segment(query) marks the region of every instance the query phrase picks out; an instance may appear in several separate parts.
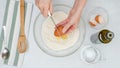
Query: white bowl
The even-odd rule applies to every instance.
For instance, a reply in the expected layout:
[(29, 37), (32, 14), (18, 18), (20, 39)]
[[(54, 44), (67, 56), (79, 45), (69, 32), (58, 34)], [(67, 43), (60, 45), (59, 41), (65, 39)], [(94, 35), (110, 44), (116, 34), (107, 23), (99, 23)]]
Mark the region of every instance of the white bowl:
[(88, 46), (84, 46), (81, 50), (80, 55), (82, 60), (88, 63), (95, 63), (99, 61), (101, 57), (100, 51), (96, 48), (95, 48), (90, 45), (86, 45)]
[(109, 18), (107, 10), (103, 9), (105, 8), (100, 7), (96, 7), (89, 12), (87, 18), (88, 16), (87, 20), (89, 24), (91, 18), (97, 16), (98, 15), (102, 16), (104, 22), (100, 24), (96, 24), (96, 26), (95, 27), (91, 26), (93, 28), (99, 30), (97, 29), (102, 29), (103, 28), (108, 24), (109, 20), (108, 16)]
[[(33, 33), (34, 37), (34, 38), (37, 44), (40, 48), (42, 50), (46, 53), (50, 55), (58, 57), (65, 56), (69, 55), (75, 52), (81, 45), (82, 44), (85, 37), (85, 25), (83, 20), (81, 18), (80, 22), (79, 27), (80, 32), (79, 30), (80, 34), (79, 37), (75, 45), (72, 46), (66, 49), (60, 51), (56, 51), (51, 49), (48, 47), (47, 46), (45, 42), (43, 40), (41, 34), (42, 23), (43, 23), (45, 19), (40, 13), (36, 18), (36, 19), (34, 23), (33, 31), (34, 35)], [(54, 12), (61, 11), (62, 11), (68, 14), (71, 8), (67, 5), (61, 4), (57, 4), (55, 5), (54, 6)]]

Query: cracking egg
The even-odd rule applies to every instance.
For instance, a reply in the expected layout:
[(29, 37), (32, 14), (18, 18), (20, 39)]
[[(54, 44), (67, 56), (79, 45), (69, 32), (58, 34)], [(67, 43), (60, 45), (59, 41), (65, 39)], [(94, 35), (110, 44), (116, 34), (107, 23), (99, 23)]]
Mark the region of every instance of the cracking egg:
[(59, 27), (58, 25), (54, 32), (55, 37), (56, 35), (57, 40), (63, 39), (67, 39), (67, 35), (66, 34), (62, 32), (64, 26), (60, 25)]

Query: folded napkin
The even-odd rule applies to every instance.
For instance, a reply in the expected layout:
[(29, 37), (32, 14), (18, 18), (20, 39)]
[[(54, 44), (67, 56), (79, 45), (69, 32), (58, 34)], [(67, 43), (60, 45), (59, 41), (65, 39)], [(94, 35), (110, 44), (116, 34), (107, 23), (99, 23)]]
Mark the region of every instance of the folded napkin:
[[(8, 60), (3, 60), (1, 56), (2, 52), (2, 50), (3, 50), (5, 46), (3, 44), (3, 38), (4, 40), (3, 35), (4, 37), (3, 33), (4, 34), (2, 30), (1, 29), (0, 36), (0, 64), (10, 65), (20, 67), (22, 64), (24, 59), (25, 53), (23, 54), (19, 54), (17, 50), (18, 36), (19, 38), (20, 28), (20, 2), (18, 1), (11, 0), (7, 0), (6, 5), (4, 16), (3, 21), (2, 23), (1, 21), (2, 25), (2, 26), (6, 26), (7, 32), (7, 47), (10, 51), (10, 55)], [(31, 3), (25, 3), (25, 33), (28, 39), (29, 31), (30, 23), (31, 19), (31, 15), (33, 6)]]

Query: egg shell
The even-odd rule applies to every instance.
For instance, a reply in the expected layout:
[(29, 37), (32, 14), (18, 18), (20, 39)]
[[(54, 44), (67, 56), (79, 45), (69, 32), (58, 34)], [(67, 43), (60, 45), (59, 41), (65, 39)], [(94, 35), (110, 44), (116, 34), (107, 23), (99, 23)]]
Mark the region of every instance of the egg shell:
[(100, 23), (100, 15), (98, 15), (95, 17), (95, 21), (98, 23)]
[(95, 27), (98, 23), (93, 19), (92, 18), (89, 22), (89, 24), (93, 27)]
[(97, 15), (95, 18), (95, 21), (100, 24), (103, 23), (103, 17), (101, 15)]

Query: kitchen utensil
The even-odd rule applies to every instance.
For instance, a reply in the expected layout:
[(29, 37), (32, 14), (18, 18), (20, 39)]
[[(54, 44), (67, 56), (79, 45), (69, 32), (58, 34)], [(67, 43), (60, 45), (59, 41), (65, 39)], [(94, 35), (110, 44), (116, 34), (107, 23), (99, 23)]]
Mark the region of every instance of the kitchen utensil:
[(7, 43), (6, 30), (6, 26), (3, 26), (4, 38), (4, 39), (3, 43), (5, 47), (4, 48), (2, 51), (2, 58), (5, 60), (9, 58), (10, 53), (7, 47)]
[(25, 5), (24, 4), (24, 0), (20, 0), (20, 35), (18, 41), (18, 45), (17, 49), (18, 47), (18, 52), (21, 53), (27, 52), (26, 51), (28, 47), (27, 42), (27, 40), (25, 34), (24, 30), (25, 32), (24, 28), (25, 24), (24, 26), (24, 11)]
[[(51, 13), (50, 12), (49, 10), (48, 14), (52, 21), (57, 31), (59, 36), (61, 37), (61, 34), (59, 31), (59, 29), (58, 29), (56, 24), (53, 18)], [(63, 38), (61, 38), (61, 39), (62, 39)]]

